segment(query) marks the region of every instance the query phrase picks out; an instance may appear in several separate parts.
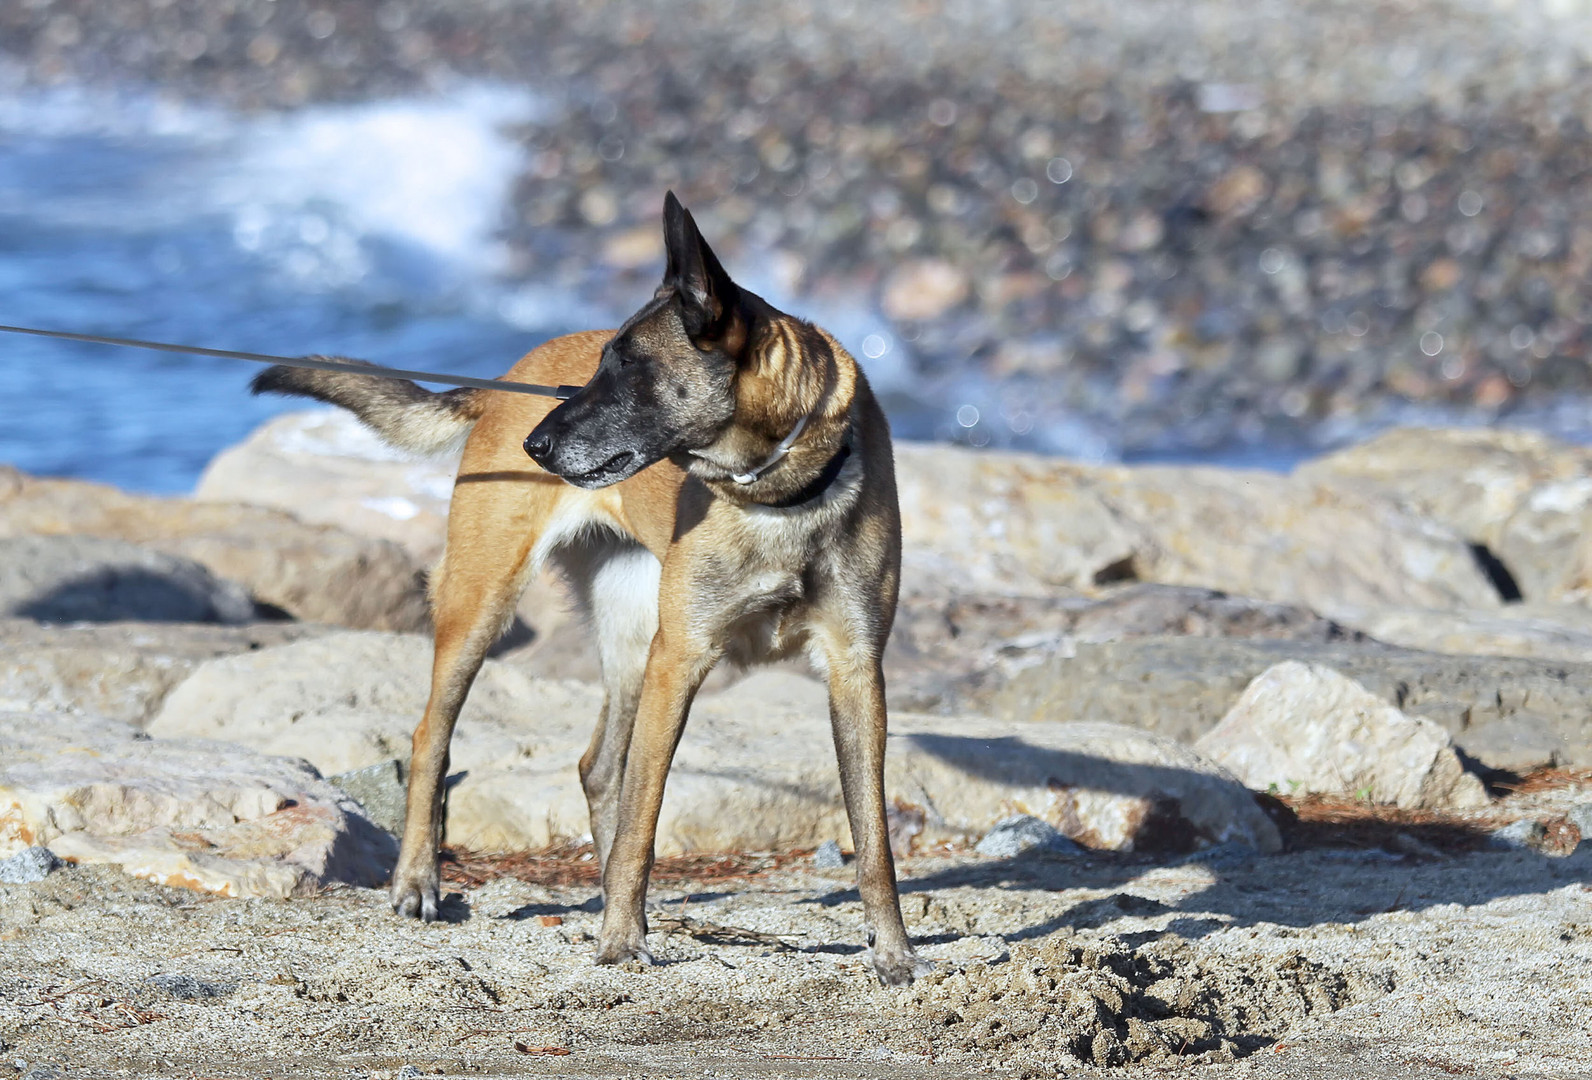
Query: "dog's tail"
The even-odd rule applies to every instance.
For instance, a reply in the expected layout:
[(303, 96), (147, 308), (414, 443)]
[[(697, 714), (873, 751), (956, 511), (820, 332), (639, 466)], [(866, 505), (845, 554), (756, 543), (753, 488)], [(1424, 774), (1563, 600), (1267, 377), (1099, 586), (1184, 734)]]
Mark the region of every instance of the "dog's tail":
[[(464, 388), (438, 393), (430, 392), (410, 381), (358, 374), (272, 365), (251, 381), (251, 392), (300, 395), (346, 408), (391, 446), (423, 454), (434, 454), (459, 448), (482, 413), (488, 391)], [(338, 357), (341, 363), (363, 363)]]

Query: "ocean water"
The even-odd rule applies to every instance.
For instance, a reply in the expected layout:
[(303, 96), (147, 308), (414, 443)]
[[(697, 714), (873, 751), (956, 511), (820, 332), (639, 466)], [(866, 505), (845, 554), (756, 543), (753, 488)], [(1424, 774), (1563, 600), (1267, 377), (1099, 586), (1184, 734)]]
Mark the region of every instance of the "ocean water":
[[(497, 232), (520, 152), (501, 133), (502, 124), (535, 118), (536, 103), (522, 92), (471, 86), (451, 96), (251, 118), (169, 105), (154, 100), (69, 93), (13, 95), (0, 101), (0, 322), (282, 354), (339, 353), (402, 366), (492, 376), (543, 339), (603, 317), (566, 298), (559, 304), (501, 283)], [(254, 364), (0, 335), (0, 459), (32, 473), (91, 478), (145, 491), (187, 492), (210, 457), (273, 414), (305, 403), (248, 395)]]

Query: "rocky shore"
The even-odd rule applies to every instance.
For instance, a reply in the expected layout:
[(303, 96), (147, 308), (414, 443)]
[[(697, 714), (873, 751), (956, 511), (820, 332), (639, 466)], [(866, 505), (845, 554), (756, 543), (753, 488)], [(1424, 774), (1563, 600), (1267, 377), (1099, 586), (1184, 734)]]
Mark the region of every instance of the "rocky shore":
[(422, 575), (440, 545), (449, 462), (394, 460), (339, 412), (283, 416), (217, 459), (192, 498), (142, 497), (95, 484), (0, 473), (0, 1057), (33, 1078), (181, 1066), (215, 1075), (309, 1075), (312, 1052), (373, 1078), (440, 1071), (650, 1074), (696, 1060), (741, 1075), (960, 1075), (973, 1068), (1036, 1076), (1185, 1062), (1238, 1070), (1253, 1053), (1325, 1075), (1429, 1075), (1510, 1041), (1497, 1075), (1576, 1075), (1592, 1044), (1547, 1019), (1587, 1000), (1587, 832), (1592, 829), (1592, 627), (1585, 610), (1586, 450), (1505, 431), (1399, 430), (1283, 475), (1199, 467), (1085, 466), (1032, 456), (902, 442), (897, 450), (907, 546), (901, 613), (886, 661), (893, 715), (887, 784), (911, 927), (938, 974), (904, 995), (868, 987), (822, 685), (797, 668), (717, 674), (696, 706), (671, 779), (660, 830), (659, 972), (602, 972), (585, 963), (597, 912), (575, 766), (602, 698), (584, 636), (552, 581), (537, 582), (475, 688), (453, 747), (449, 923), (427, 929), (393, 922), (377, 889), (394, 856), (409, 732), (427, 693)]
[(13, 85), (141, 89), (201, 105), (257, 110), (415, 95), (476, 78), (531, 89), (543, 107), (517, 134), (525, 159), (502, 235), (512, 253), (510, 273), (624, 311), (657, 262), (656, 212), (664, 188), (676, 188), (732, 262), (763, 268), (760, 283), (815, 313), (860, 301), (879, 326), (866, 351), (883, 365), (906, 359), (895, 407), (917, 436), (1109, 457), (1322, 447), (1402, 417), (1524, 418), (1586, 434), (1582, 396), (1592, 388), (1586, 302), (1589, 134), (1581, 105), (1588, 17), (1579, 5), (1522, 2), (1372, 4), (1349, 0), (1119, 4), (972, 3), (630, 2), (593, 6), (498, 0), (226, 0), (52, 1), (0, 9), (0, 45)]

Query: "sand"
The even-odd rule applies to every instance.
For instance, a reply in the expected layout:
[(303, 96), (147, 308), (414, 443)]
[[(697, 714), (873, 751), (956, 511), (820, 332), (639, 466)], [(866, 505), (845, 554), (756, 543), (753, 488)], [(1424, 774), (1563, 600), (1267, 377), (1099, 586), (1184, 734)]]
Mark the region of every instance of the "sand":
[(1416, 855), (1320, 846), (1268, 858), (1221, 850), (1173, 861), (1132, 855), (1032, 856), (1003, 861), (962, 854), (919, 855), (903, 862), (903, 903), (915, 941), (938, 970), (909, 989), (881, 989), (869, 975), (850, 868), (820, 872), (802, 858), (745, 877), (654, 884), (654, 969), (597, 968), (590, 960), (601, 913), (591, 884), (538, 884), (506, 877), (451, 888), (443, 922), (427, 926), (393, 918), (380, 891), (345, 888), (294, 901), (213, 898), (147, 884), (101, 867), (67, 867), (39, 884), (0, 887), (0, 1066), (24, 1076), (411, 1077), (422, 1075), (724, 1076), (753, 1077), (1149, 1076), (1192, 1067), (1198, 1076), (1592, 1076), (1592, 844), (1565, 858), (1522, 850)]

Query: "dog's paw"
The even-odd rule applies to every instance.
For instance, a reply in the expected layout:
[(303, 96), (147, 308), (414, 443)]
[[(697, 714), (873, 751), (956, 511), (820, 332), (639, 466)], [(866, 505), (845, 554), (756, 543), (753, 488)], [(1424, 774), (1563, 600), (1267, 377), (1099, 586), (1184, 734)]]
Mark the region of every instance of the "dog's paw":
[(641, 967), (652, 966), (655, 962), (653, 957), (646, 947), (642, 939), (612, 942), (601, 939), (594, 960), (599, 965), (629, 966), (634, 965)]
[(439, 898), (439, 883), (433, 879), (410, 879), (396, 877), (392, 886), (390, 897), (393, 911), (402, 918), (418, 918), (427, 923), (435, 921), (437, 917)]
[(875, 952), (871, 959), (875, 973), (883, 986), (906, 986), (911, 984), (915, 979), (930, 974), (934, 969), (934, 963), (920, 958), (912, 950), (908, 949), (901, 952), (888, 955)]

